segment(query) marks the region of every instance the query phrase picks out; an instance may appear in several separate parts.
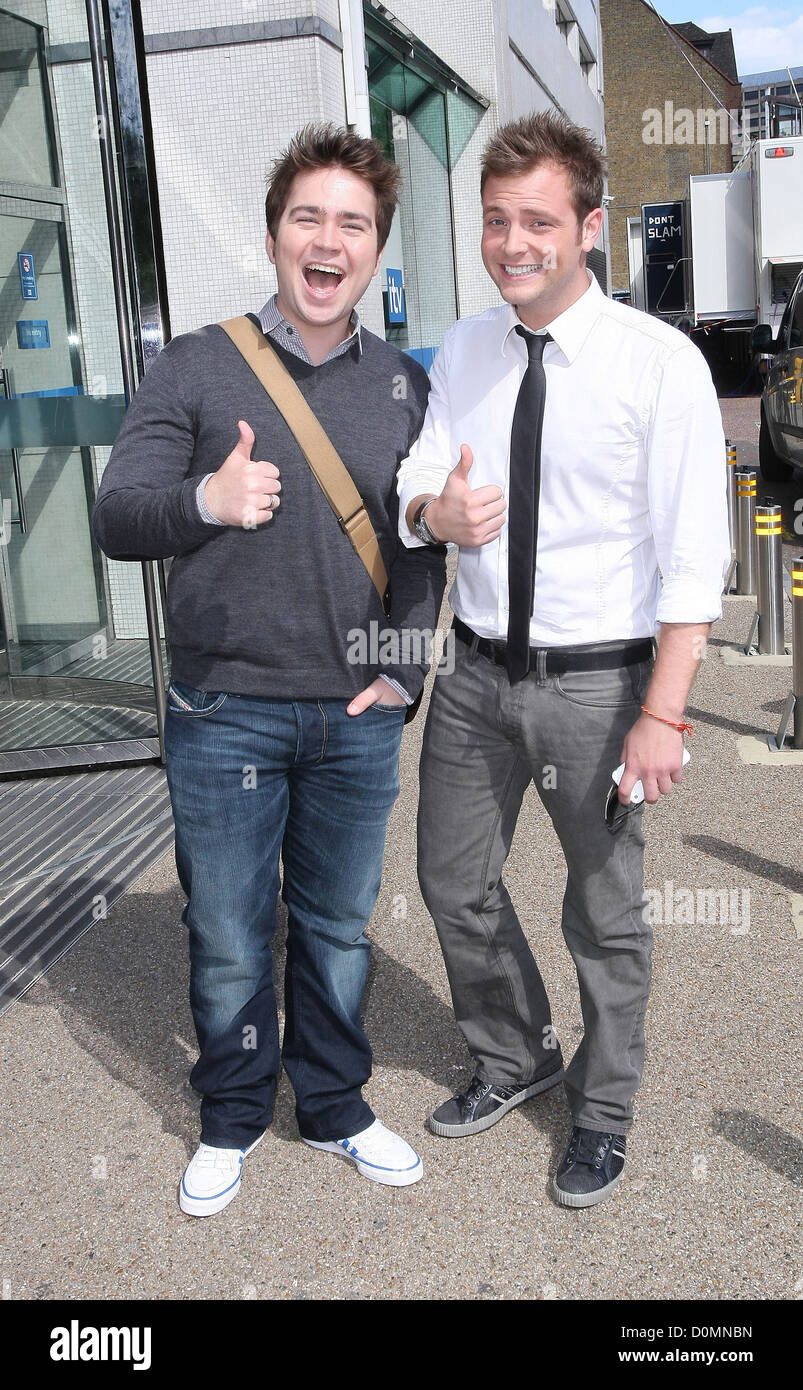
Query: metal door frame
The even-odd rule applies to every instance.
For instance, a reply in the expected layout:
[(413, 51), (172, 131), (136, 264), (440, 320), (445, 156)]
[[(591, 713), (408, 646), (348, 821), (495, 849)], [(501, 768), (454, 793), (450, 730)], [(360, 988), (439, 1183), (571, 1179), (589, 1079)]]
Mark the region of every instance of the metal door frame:
[[(73, 386), (82, 385), (84, 373), (79, 346), (77, 309), (71, 270), (70, 230), (63, 190), (59, 189), (60, 198), (22, 198), (0, 190), (0, 216), (53, 223), (55, 227), (64, 302), (69, 364)], [(93, 545), (90, 553), (93, 576), (97, 591), (101, 627), (109, 634), (111, 617), (102, 556)], [(9, 641), (9, 625), (16, 630), (13, 595), (6, 565), (1, 565), (9, 580), (6, 584), (0, 578), (0, 601), (3, 605), (4, 628)], [(75, 445), (81, 457), (81, 465), (90, 513), (95, 494), (95, 482), (88, 445)], [(27, 529), (22, 491), (23, 485), (17, 462), (13, 459), (18, 505), (19, 519), (12, 519), (11, 525), (19, 525), (22, 535)], [(0, 368), (0, 399), (13, 397), (10, 369)], [(8, 688), (11, 695), (20, 693), (17, 682), (27, 678), (9, 672), (9, 681), (15, 682), (15, 689)], [(87, 643), (90, 639), (85, 637), (75, 642), (77, 646)], [(37, 206), (37, 212), (31, 211), (31, 203)], [(19, 207), (8, 206), (17, 202)]]
[[(99, 0), (85, 0), (106, 208), (119, 339), (126, 399), (130, 402), (150, 357), (157, 354), (169, 335), (164, 259), (152, 145), (143, 31), (138, 0), (120, 0), (111, 12), (108, 0), (101, 0), (108, 62), (108, 82), (112, 100), (107, 100)], [(164, 762), (165, 683), (161, 654), (157, 584), (164, 598), (166, 590), (163, 562), (141, 561), (161, 762)], [(142, 268), (150, 269), (155, 287), (155, 304), (147, 307), (142, 301)], [(125, 244), (135, 323), (129, 310), (123, 252)], [(125, 227), (119, 213), (114, 170), (115, 157), (119, 168), (119, 195), (124, 211)], [(121, 107), (120, 91), (136, 92), (137, 102)], [(138, 186), (134, 187), (133, 169), (139, 166), (145, 174)], [(125, 154), (128, 142), (137, 150), (135, 161)], [(123, 111), (126, 116), (126, 141), (122, 129)], [(136, 368), (131, 346), (136, 346)]]
[[(144, 41), (139, 0), (85, 0), (88, 35), (88, 57), (92, 72), (122, 373), (126, 400), (130, 401), (149, 361), (156, 356), (170, 336), (163, 251), (148, 96)], [(157, 593), (161, 595), (166, 637), (166, 589), (164, 565), (161, 561), (141, 561), (158, 739), (148, 741), (152, 752), (164, 764), (165, 681), (162, 660)], [(51, 73), (46, 61), (42, 26), (4, 7), (2, 11), (37, 30), (53, 176), (61, 178), (59, 145), (54, 113)], [(133, 751), (126, 740), (86, 748), (86, 766), (111, 765), (118, 761), (131, 761)], [(30, 757), (40, 751), (42, 768), (58, 768), (56, 750), (25, 750)], [(21, 198), (34, 192), (26, 186), (7, 184), (3, 192)], [(51, 201), (61, 205), (64, 226), (64, 191), (57, 185)], [(75, 767), (81, 745), (71, 746), (69, 766)], [(143, 302), (144, 284), (154, 285), (152, 302)], [(34, 201), (45, 203), (48, 189), (37, 187)], [(121, 107), (120, 92), (126, 93), (126, 103)]]

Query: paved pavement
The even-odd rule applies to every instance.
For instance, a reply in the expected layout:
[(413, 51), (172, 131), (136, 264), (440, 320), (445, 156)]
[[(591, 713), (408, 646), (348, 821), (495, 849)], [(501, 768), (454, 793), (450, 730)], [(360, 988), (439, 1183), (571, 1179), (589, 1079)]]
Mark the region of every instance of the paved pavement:
[[(647, 1029), (647, 1062), (623, 1185), (613, 1199), (590, 1211), (561, 1211), (548, 1198), (547, 1181), (566, 1139), (568, 1118), (561, 1090), (527, 1103), (486, 1134), (462, 1141), (437, 1140), (422, 1125), (431, 1107), (470, 1077), (469, 1060), (451, 1015), (447, 983), (433, 928), (418, 893), (414, 869), (415, 781), (422, 717), (405, 734), (401, 794), (392, 818), (383, 888), (371, 928), (375, 951), (365, 1009), (377, 1065), (367, 1095), (378, 1114), (414, 1142), (424, 1156), (425, 1180), (406, 1190), (382, 1188), (361, 1178), (347, 1161), (309, 1149), (298, 1141), (289, 1089), (283, 1079), (273, 1128), (246, 1164), (241, 1193), (225, 1213), (196, 1221), (178, 1211), (175, 1187), (198, 1138), (197, 1102), (185, 1079), (194, 1055), (181, 895), (171, 857), (161, 860), (0, 1023), (0, 1057), (7, 1093), (2, 1125), (4, 1235), (0, 1272), (4, 1298), (327, 1299), (790, 1299), (803, 1289), (798, 1229), (801, 1183), (799, 959), (789, 894), (800, 893), (800, 769), (745, 766), (736, 752), (740, 733), (773, 730), (791, 681), (788, 670), (723, 666), (718, 648), (744, 635), (750, 607), (733, 599), (715, 633), (692, 696), (693, 764), (672, 797), (648, 811), (647, 885), (661, 901)], [(535, 796), (528, 797), (506, 876), (550, 989), (556, 1026), (568, 1054), (581, 1034), (576, 979), (558, 927), (563, 874), (557, 842)], [(723, 402), (727, 431), (745, 453), (756, 448), (756, 402)], [(726, 919), (714, 915), (698, 889), (725, 894)]]

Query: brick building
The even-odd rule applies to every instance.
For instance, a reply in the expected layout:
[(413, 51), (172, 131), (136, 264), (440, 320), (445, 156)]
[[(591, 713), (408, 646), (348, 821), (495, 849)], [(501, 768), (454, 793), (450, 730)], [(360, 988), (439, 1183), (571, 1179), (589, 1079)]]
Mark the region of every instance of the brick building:
[(738, 119), (741, 87), (676, 28), (664, 22), (644, 0), (601, 0), (606, 136), (610, 173), (608, 187), (613, 200), (608, 209), (612, 284), (614, 289), (634, 286), (634, 303), (638, 301), (637, 277), (640, 242), (640, 210), (642, 203), (678, 200), (688, 197), (689, 175), (726, 172), (733, 167), (732, 143), (742, 150)]
[(733, 82), (739, 82), (732, 30), (709, 32), (704, 30), (694, 23), (688, 22), (675, 25), (676, 30)]

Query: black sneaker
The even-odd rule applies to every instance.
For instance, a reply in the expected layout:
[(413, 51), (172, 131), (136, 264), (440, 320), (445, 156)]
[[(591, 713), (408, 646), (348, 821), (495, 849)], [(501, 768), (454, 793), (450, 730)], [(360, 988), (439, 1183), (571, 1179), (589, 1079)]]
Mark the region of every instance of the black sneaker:
[(477, 1133), (491, 1127), (513, 1108), (528, 1099), (557, 1085), (563, 1078), (562, 1063), (548, 1075), (527, 1085), (513, 1086), (483, 1081), (475, 1075), (466, 1091), (458, 1094), (438, 1107), (429, 1118), (429, 1128), (440, 1137), (458, 1137)]
[(553, 1193), (560, 1205), (576, 1208), (591, 1206), (602, 1201), (613, 1192), (619, 1183), (625, 1160), (626, 1139), (624, 1135), (601, 1132), (575, 1126), (553, 1182)]

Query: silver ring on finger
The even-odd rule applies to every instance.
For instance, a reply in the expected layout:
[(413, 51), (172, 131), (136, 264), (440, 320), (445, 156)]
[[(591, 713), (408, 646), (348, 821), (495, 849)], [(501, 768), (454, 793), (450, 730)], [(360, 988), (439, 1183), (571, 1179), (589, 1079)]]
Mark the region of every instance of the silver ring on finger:
[(275, 510), (279, 504), (279, 500), (278, 496), (274, 494), (269, 494), (267, 502), (267, 508), (270, 510)]

